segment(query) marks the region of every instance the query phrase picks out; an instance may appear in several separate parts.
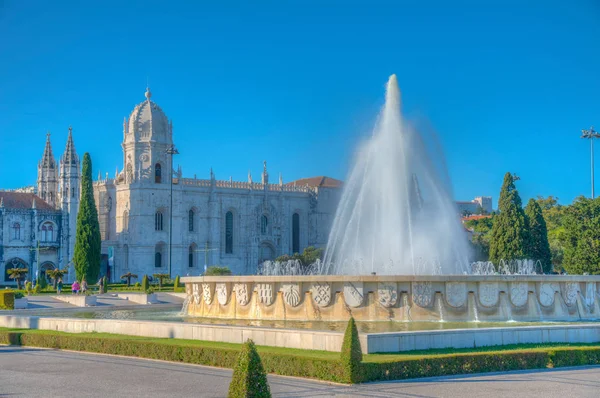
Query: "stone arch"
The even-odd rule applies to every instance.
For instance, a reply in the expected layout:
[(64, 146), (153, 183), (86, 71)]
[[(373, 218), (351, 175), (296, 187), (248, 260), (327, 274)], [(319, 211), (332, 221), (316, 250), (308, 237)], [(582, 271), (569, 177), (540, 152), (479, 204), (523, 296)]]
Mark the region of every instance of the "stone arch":
[(56, 269), (56, 265), (52, 262), (50, 261), (46, 261), (41, 264), (40, 269), (40, 273), (39, 278), (44, 277), (45, 277), (47, 282), (51, 284), (52, 279), (47, 275), (47, 271), (50, 271)]
[(276, 253), (275, 246), (272, 242), (268, 241), (262, 241), (259, 246), (259, 264), (264, 262), (265, 261), (270, 260), (274, 260), (276, 257)]
[(161, 242), (156, 243), (154, 253), (154, 267), (157, 268), (161, 268), (166, 265), (166, 254), (167, 254), (165, 242), (159, 241)]

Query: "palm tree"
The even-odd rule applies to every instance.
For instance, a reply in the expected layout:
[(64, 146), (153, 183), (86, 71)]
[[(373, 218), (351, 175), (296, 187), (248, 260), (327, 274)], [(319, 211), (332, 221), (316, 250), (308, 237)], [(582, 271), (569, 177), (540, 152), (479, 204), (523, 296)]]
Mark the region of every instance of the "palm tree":
[(55, 269), (46, 271), (46, 275), (48, 275), (53, 281), (53, 286), (56, 290), (58, 280), (62, 278), (64, 275), (68, 273), (68, 269), (66, 268), (61, 270), (59, 269)]
[(138, 279), (138, 275), (137, 274), (133, 274), (130, 272), (128, 272), (128, 273), (121, 276), (121, 279), (126, 279), (127, 281), (127, 287), (130, 287), (132, 277), (133, 278)]
[(26, 274), (28, 273), (28, 269), (26, 268), (13, 268), (8, 270), (9, 276), (10, 279), (14, 279), (17, 283), (17, 289), (21, 290), (21, 281)]

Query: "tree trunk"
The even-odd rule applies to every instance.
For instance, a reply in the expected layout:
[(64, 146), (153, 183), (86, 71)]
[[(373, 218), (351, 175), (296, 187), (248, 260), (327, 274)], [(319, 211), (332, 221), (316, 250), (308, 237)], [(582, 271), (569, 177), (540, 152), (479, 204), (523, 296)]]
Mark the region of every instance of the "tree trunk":
[(131, 277), (129, 276), (125, 279), (127, 279), (127, 286), (129, 289), (130, 285)]
[(17, 289), (20, 290), (21, 288), (21, 280), (20, 278), (16, 278), (17, 284)]

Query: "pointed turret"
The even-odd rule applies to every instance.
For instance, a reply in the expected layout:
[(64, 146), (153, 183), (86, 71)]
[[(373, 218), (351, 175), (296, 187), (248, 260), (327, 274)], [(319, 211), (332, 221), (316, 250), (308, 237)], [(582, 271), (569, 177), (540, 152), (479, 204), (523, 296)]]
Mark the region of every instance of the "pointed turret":
[(38, 189), (38, 193), (41, 195), (42, 199), (52, 206), (57, 208), (58, 200), (58, 173), (56, 161), (53, 154), (50, 138), (50, 133), (48, 132), (46, 136), (46, 141), (44, 151), (41, 159), (38, 164), (38, 177), (37, 181)]
[(262, 184), (268, 184), (268, 176), (267, 167), (267, 163), (265, 160), (263, 163)]
[(79, 159), (77, 155), (75, 147), (72, 136), (72, 128), (73, 127), (69, 126), (69, 130), (67, 142), (66, 146), (65, 151), (61, 158), (61, 166), (63, 167), (66, 165), (79, 165)]
[(250, 169), (248, 172), (248, 183), (252, 184), (253, 180), (252, 182), (252, 177)]

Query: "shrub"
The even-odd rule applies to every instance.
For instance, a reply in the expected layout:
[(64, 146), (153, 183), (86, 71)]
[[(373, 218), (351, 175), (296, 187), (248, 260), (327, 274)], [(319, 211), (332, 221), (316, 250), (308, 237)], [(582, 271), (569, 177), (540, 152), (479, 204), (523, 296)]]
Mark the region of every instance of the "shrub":
[(41, 284), (39, 283), (37, 283), (34, 288), (34, 292), (35, 294), (39, 294), (41, 291)]
[(109, 292), (108, 291), (108, 279), (105, 275), (103, 278), (103, 289), (104, 289), (103, 293)]
[(38, 284), (39, 284), (41, 289), (44, 289), (48, 287), (47, 279), (46, 279), (45, 275), (42, 274), (38, 279), (37, 285)]
[(14, 291), (10, 290), (3, 290), (1, 291), (0, 292), (0, 309), (13, 310), (14, 308), (14, 304), (15, 296)]
[(215, 265), (216, 266), (211, 266), (207, 268), (204, 274), (206, 276), (223, 276), (232, 275), (231, 271), (228, 267)]
[(142, 281), (141, 286), (141, 290), (145, 292), (149, 289), (148, 275), (144, 275)]
[(140, 282), (136, 282), (134, 286), (136, 289), (140, 289), (141, 287), (141, 286)]
[(346, 382), (351, 383), (357, 383), (361, 378), (361, 372), (362, 352), (357, 329), (354, 318), (352, 316), (348, 323), (344, 336), (341, 352), (341, 361), (345, 371)]
[(180, 287), (180, 279), (179, 275), (177, 275), (174, 282), (174, 289), (176, 289)]
[(27, 294), (27, 295), (31, 295), (33, 293), (32, 286), (32, 282), (28, 281), (25, 285), (25, 290)]
[(271, 397), (270, 389), (267, 379), (266, 373), (262, 365), (261, 359), (252, 340), (249, 339), (243, 346), (234, 369), (232, 380), (229, 387), (228, 398), (263, 397)]
[(21, 290), (14, 290), (14, 297), (15, 299), (19, 299), (24, 298), (25, 295), (23, 291)]

